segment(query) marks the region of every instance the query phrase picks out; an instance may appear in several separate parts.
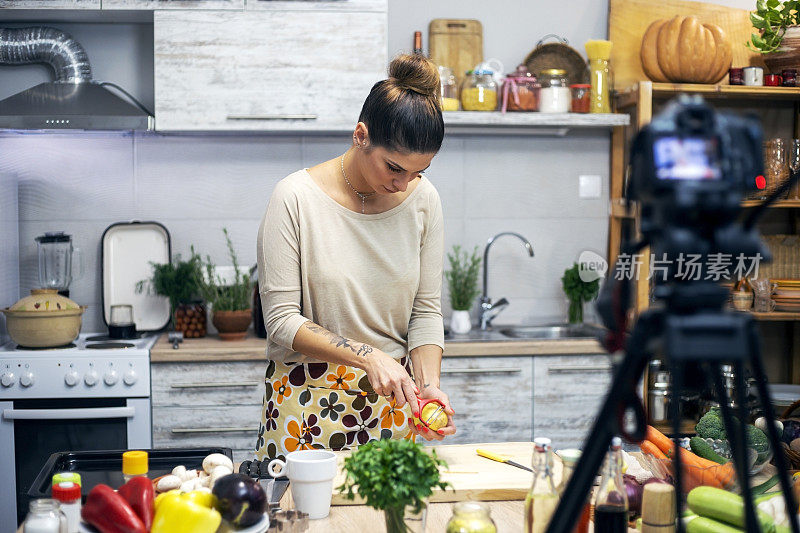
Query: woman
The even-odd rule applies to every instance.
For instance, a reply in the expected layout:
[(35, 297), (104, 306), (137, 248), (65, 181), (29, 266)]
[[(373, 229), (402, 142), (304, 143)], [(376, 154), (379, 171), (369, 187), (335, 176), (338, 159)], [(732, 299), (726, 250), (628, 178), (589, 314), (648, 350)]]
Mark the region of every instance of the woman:
[[(443, 228), (441, 202), (434, 186), (422, 175), (441, 146), (444, 128), (438, 97), (439, 79), (435, 65), (422, 56), (402, 55), (391, 61), (388, 78), (374, 85), (363, 106), (350, 148), (342, 156), (287, 176), (276, 185), (258, 234), (258, 259), (260, 290), (268, 337), (266, 385), (256, 453), (260, 459), (278, 457), (299, 449), (349, 449), (378, 438), (414, 438), (415, 434), (429, 440), (440, 440), (456, 431), (448, 398), (439, 388), (440, 365), (444, 342), (440, 303), (443, 251)], [(445, 406), (449, 424), (437, 432), (412, 424), (411, 415), (420, 413), (418, 399), (439, 399)]]

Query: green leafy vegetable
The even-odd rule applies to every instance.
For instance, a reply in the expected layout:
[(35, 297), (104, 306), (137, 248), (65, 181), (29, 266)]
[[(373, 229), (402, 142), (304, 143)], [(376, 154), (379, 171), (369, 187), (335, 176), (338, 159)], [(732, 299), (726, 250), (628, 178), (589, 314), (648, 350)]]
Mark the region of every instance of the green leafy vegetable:
[(251, 284), (249, 274), (241, 272), (238, 260), (229, 234), (226, 228), (223, 228), (229, 255), (235, 271), (233, 284), (224, 284), (220, 276), (216, 274), (216, 268), (208, 254), (202, 266), (205, 271), (205, 277), (199, 270), (198, 285), (203, 298), (210, 303), (215, 311), (234, 311), (251, 309)]
[(787, 28), (800, 23), (800, 0), (788, 0), (781, 2), (777, 0), (757, 0), (756, 5), (756, 11), (750, 13), (750, 21), (754, 28), (760, 32), (751, 34), (750, 41), (744, 44), (751, 50), (763, 54), (776, 52), (780, 46)]
[(481, 264), (481, 260), (477, 245), (470, 256), (458, 245), (454, 245), (452, 252), (447, 254), (450, 265), (450, 270), (444, 273), (448, 283), (451, 305), (454, 310), (470, 310), (475, 300), (480, 293), (478, 286), (478, 277)]
[(578, 263), (574, 263), (572, 267), (566, 269), (561, 279), (563, 289), (569, 301), (568, 319), (570, 323), (579, 323), (583, 321), (583, 303), (590, 301), (596, 298), (599, 290), (599, 278), (589, 282), (583, 281), (580, 276), (580, 268)]

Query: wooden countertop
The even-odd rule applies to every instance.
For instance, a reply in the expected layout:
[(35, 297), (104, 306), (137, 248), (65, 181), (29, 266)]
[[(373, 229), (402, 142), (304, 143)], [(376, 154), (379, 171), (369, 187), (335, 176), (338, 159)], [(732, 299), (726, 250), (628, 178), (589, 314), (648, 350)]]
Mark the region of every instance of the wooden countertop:
[[(176, 350), (167, 342), (167, 334), (162, 334), (151, 351), (150, 358), (152, 363), (178, 362), (261, 361), (265, 359), (266, 340), (251, 335), (241, 341), (223, 341), (214, 335), (199, 339), (185, 339)], [(472, 341), (468, 342), (446, 341), (444, 357), (469, 356), (539, 355), (598, 354), (607, 355), (596, 340), (584, 339), (580, 340), (522, 340), (500, 341)]]

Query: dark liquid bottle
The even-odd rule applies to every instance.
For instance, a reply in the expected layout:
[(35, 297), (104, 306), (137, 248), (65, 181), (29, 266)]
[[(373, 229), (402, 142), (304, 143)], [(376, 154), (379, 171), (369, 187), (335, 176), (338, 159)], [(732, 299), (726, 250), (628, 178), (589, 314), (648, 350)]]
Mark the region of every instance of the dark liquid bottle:
[(628, 505), (627, 494), (622, 477), (621, 441), (620, 437), (614, 437), (609, 450), (607, 454), (600, 483), (595, 500), (594, 529), (595, 533), (626, 533), (628, 529)]
[(601, 505), (595, 508), (594, 520), (595, 524), (594, 532), (598, 533), (626, 533), (628, 529), (628, 512), (624, 507), (616, 505)]

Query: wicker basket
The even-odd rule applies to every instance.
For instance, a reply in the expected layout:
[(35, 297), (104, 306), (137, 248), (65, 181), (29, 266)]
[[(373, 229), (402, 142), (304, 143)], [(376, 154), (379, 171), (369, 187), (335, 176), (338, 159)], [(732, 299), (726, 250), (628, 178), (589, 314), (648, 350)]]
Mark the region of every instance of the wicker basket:
[[(790, 449), (789, 445), (785, 443), (781, 443), (783, 448), (784, 454), (790, 464), (790, 468), (794, 470), (800, 469), (800, 453)], [(800, 398), (786, 408), (778, 420), (783, 421), (791, 419), (796, 420), (800, 420), (800, 418), (791, 416), (796, 409), (800, 408)]]
[(771, 235), (763, 237), (772, 255), (772, 261), (768, 263), (762, 261), (759, 267), (758, 277), (772, 279), (800, 279), (800, 236), (796, 235)]

